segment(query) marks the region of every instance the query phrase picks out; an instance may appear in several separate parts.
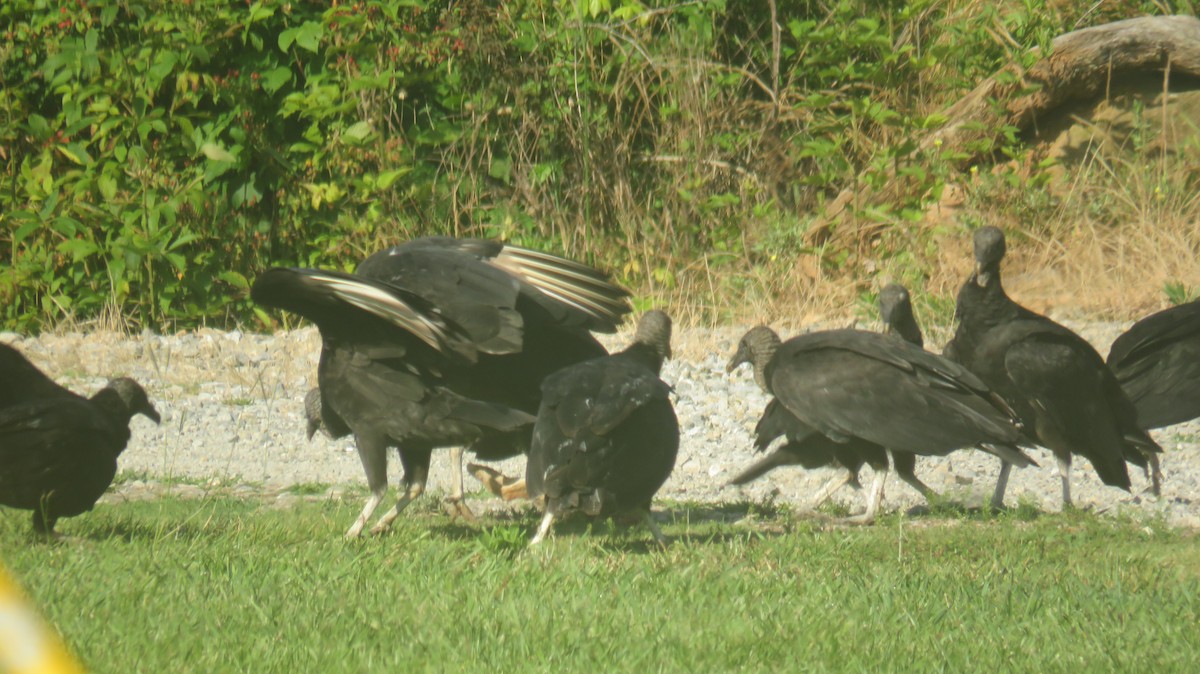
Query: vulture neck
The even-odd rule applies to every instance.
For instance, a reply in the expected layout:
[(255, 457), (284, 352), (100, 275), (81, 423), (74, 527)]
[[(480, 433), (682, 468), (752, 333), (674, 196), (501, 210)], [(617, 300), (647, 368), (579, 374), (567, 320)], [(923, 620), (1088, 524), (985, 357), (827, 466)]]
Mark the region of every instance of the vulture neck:
[(892, 330), (905, 341), (919, 347), (923, 347), (923, 336), (920, 329), (912, 315), (908, 314), (897, 321), (890, 326)]
[(960, 322), (974, 329), (989, 329), (1004, 323), (1021, 318), (1026, 312), (1007, 295), (1003, 287), (1000, 273), (998, 268), (987, 273), (987, 284), (981, 287), (978, 282), (978, 275), (973, 275), (961, 289), (956, 309)]
[(770, 392), (767, 377), (767, 367), (773, 358), (778, 348), (778, 343), (765, 343), (760, 345), (754, 350), (751, 364), (753, 369), (754, 379), (758, 386), (765, 392)]
[(664, 358), (660, 351), (655, 346), (644, 342), (636, 341), (621, 352), (621, 356), (645, 367), (656, 373), (660, 373)]
[(128, 426), (134, 413), (115, 389), (106, 387), (94, 394), (89, 400), (101, 410), (106, 417), (119, 425)]

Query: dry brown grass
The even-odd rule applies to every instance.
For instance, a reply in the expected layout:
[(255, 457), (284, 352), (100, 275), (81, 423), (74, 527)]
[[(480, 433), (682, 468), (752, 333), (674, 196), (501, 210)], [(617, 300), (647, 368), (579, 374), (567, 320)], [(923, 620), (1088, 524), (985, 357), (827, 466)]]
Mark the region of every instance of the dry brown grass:
[[(1028, 195), (1016, 194), (1021, 188), (1004, 190), (999, 199), (984, 187), (968, 197), (957, 216), (960, 221), (1003, 226), (1012, 236), (1006, 268), (1007, 285), (1013, 296), (1036, 310), (1083, 316), (1128, 319), (1167, 306), (1167, 284), (1180, 284), (1194, 293), (1200, 286), (1200, 202), (1196, 166), (1200, 164), (1200, 135), (1162, 134), (1162, 126), (1148, 126), (1139, 142), (1093, 142), (1080, 159), (1056, 168), (1044, 186), (1028, 180)], [(964, 256), (957, 249), (951, 259), (939, 262), (936, 266), (965, 273)], [(991, 176), (974, 181), (983, 184)]]

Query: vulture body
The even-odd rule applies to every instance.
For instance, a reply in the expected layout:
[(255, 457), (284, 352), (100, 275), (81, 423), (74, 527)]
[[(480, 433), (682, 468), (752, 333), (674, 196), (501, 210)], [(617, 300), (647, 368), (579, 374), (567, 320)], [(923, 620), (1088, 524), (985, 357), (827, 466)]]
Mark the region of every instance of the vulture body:
[(0, 378), (6, 385), (0, 397), (0, 505), (33, 511), (33, 530), (41, 535), (52, 535), (57, 520), (90, 511), (112, 482), (117, 470), (117, 461), (130, 439), (129, 422), (134, 414), (143, 414), (157, 423), (161, 419), (140, 385), (128, 378), (115, 379), (90, 398), (84, 398), (56, 384), (10, 346), (0, 344)]
[[(1125, 461), (1144, 467), (1161, 448), (1138, 426), (1135, 408), (1092, 345), (1067, 328), (1019, 305), (1008, 297), (1001, 284), (1000, 263), (1006, 251), (1003, 233), (995, 227), (983, 227), (975, 233), (976, 271), (960, 289), (956, 309), (959, 325), (945, 352), (983, 380), (1015, 410), (1031, 440), (1052, 450), (1060, 466), (1063, 505), (1070, 505), (1070, 471), (1072, 455), (1082, 455), (1090, 461), (1104, 483), (1129, 490), (1130, 482)], [(1010, 466), (1003, 465), (996, 492), (1002, 497)]]
[(632, 344), (621, 352), (569, 366), (546, 378), (527, 466), (526, 483), (531, 498), (544, 500), (545, 514), (532, 543), (541, 542), (550, 530), (554, 520), (574, 510), (601, 517), (640, 511), (657, 541), (666, 542), (650, 515), (650, 501), (673, 470), (679, 443), (678, 423), (669, 396), (672, 389), (658, 377), (663, 360), (669, 356), (670, 320), (664, 312), (652, 311), (642, 317)]
[[(1011, 418), (1011, 411), (976, 377), (958, 365), (907, 342), (884, 335), (856, 330), (834, 330), (810, 333), (782, 342), (772, 330), (760, 326), (746, 333), (729, 364), (729, 370), (748, 362), (753, 366), (756, 381), (775, 397), (775, 407), (768, 406), (768, 417), (788, 412), (789, 443), (806, 442), (832, 443), (860, 451), (864, 445), (890, 449), (897, 455), (943, 455), (961, 448), (977, 447), (1023, 466), (1033, 464), (1017, 447), (1023, 436)], [(873, 493), (879, 493), (885, 472), (880, 471)]]
[[(778, 437), (786, 437), (787, 441), (732, 479), (730, 484), (741, 485), (758, 478), (777, 467), (788, 465), (799, 465), (807, 469), (837, 466), (844, 469), (842, 474), (835, 477), (821, 489), (812, 504), (815, 509), (845, 483), (860, 488), (859, 473), (864, 464), (869, 465), (877, 475), (885, 475), (889, 468), (889, 451), (882, 446), (854, 436), (840, 443), (820, 433), (795, 417), (777, 398), (769, 402), (755, 430), (755, 451), (764, 452)], [(903, 286), (892, 284), (880, 290), (880, 310), (884, 331), (917, 346), (923, 346), (923, 337), (913, 315), (909, 293)], [(900, 477), (928, 499), (934, 492), (915, 475), (915, 455), (907, 452), (891, 452), (890, 463)], [(872, 520), (881, 502), (883, 481), (879, 479), (868, 497), (867, 511), (860, 519), (865, 522)], [(733, 362), (731, 368), (741, 363)]]

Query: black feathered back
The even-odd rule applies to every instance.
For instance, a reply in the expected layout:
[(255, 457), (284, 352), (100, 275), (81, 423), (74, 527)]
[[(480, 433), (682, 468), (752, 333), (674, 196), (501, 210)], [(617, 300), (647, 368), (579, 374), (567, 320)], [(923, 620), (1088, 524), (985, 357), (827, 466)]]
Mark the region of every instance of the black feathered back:
[(548, 509), (557, 513), (577, 508), (591, 515), (606, 515), (647, 506), (672, 471), (679, 445), (678, 422), (669, 397), (671, 390), (657, 375), (669, 336), (669, 319), (658, 312), (642, 321), (642, 326), (662, 326), (656, 330), (639, 331), (639, 338), (652, 334), (655, 342), (637, 341), (620, 353), (575, 364), (546, 378), (542, 387), (542, 398), (527, 467), (527, 487), (532, 497), (546, 496)]
[(1140, 320), (1114, 341), (1106, 361), (1126, 394), (1136, 406), (1138, 425), (1145, 429), (1160, 428), (1200, 417), (1200, 301), (1193, 301), (1158, 312)]
[(772, 392), (799, 419), (833, 440), (858, 438), (901, 451), (925, 455), (940, 455), (964, 447), (978, 446), (1023, 466), (1032, 463), (1014, 447), (1023, 437), (1002, 406), (982, 381), (960, 366), (906, 342), (870, 332), (854, 330), (834, 330), (805, 334), (782, 343), (764, 370)]
[[(463, 444), (487, 459), (510, 457), (527, 450), (544, 377), (559, 368), (607, 353), (587, 330), (612, 330), (630, 308), (627, 294), (599, 272), (572, 261), (495, 242), (435, 237), (411, 241), (373, 254), (360, 264), (355, 274), (302, 269), (272, 269), (261, 275), (252, 288), (252, 298), (261, 304), (294, 312), (315, 322), (322, 335), (322, 353), (318, 372), (320, 395), (308, 406), (320, 414), (309, 413), (309, 429), (324, 427), (331, 433), (353, 432), (373, 496), (348, 535), (357, 536), (386, 489), (386, 448), (398, 447), (410, 495), (422, 492), (432, 449)], [(386, 527), (391, 520), (385, 516), (376, 526)]]

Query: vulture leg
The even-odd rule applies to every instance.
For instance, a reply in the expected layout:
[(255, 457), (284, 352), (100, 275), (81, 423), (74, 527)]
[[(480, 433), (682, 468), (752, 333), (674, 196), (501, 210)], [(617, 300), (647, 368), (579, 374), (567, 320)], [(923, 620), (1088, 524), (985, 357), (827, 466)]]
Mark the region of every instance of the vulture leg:
[(356, 438), (356, 445), (367, 478), (370, 495), (360, 515), (345, 535), (346, 538), (354, 538), (359, 536), (370, 517), (382, 501), (387, 491), (387, 460), (386, 456), (387, 444), (383, 438), (375, 437), (370, 438), (359, 435)]
[(1004, 507), (1004, 498), (1008, 480), (1013, 466), (1009, 463), (1002, 460), (1001, 467), (992, 499), (990, 505), (993, 510), (1002, 510)]
[(471, 463), (467, 465), (467, 470), (492, 494), (500, 497), (506, 501), (521, 499), (527, 499), (528, 495), (524, 479), (518, 479), (507, 476), (492, 468), (478, 464)]
[(553, 512), (548, 506), (546, 512), (540, 524), (534, 537), (530, 542), (531, 546), (539, 544), (550, 532), (555, 517)]
[(460, 445), (451, 449), (450, 454), (452, 476), (451, 493), (445, 500), (444, 505), (452, 521), (459, 517), (472, 524), (478, 524), (478, 519), (466, 504), (464, 498), (464, 484), (463, 461), (464, 450)]
[(1159, 456), (1155, 453), (1149, 453), (1147, 457), (1148, 461), (1148, 469), (1150, 473), (1151, 485), (1151, 492), (1156, 497), (1161, 497), (1161, 490), (1163, 478), (1161, 470)]
[(404, 477), (405, 489), (394, 507), (382, 516), (370, 530), (371, 535), (377, 535), (386, 531), (403, 510), (413, 501), (420, 497), (424, 492), (427, 481), (431, 450), (427, 449), (414, 451), (407, 451), (400, 449), (400, 456), (405, 472)]
[(874, 522), (883, 497), (885, 483), (889, 470), (885, 467), (874, 471), (875, 473), (871, 488), (869, 492), (866, 511), (860, 515), (846, 518), (846, 522), (858, 524), (869, 524)]
[(928, 501), (932, 497), (936, 498), (937, 493), (916, 476), (914, 471), (915, 467), (915, 455), (905, 453), (893, 454), (889, 452), (895, 470), (898, 476), (917, 491)]
[(1058, 468), (1062, 484), (1062, 498), (1063, 510), (1073, 508), (1073, 504), (1070, 493), (1070, 485), (1071, 457), (1069, 453), (1064, 456), (1062, 455), (1057, 456)]
[(644, 512), (643, 521), (657, 543), (664, 548), (668, 545), (668, 541), (654, 519), (650, 510), (647, 507)]
[(523, 478), (512, 482), (501, 487), (500, 496), (506, 501), (525, 499), (529, 498), (526, 482)]
[(815, 510), (835, 493), (838, 489), (847, 484), (852, 482), (857, 482), (857, 476), (851, 471), (847, 469), (843, 474), (836, 476), (828, 481), (813, 500), (810, 509)]

